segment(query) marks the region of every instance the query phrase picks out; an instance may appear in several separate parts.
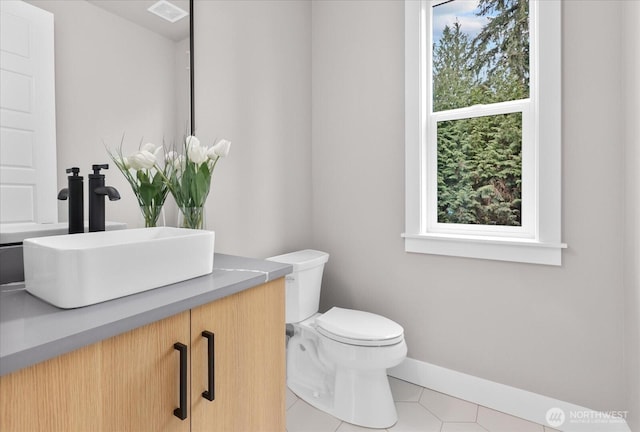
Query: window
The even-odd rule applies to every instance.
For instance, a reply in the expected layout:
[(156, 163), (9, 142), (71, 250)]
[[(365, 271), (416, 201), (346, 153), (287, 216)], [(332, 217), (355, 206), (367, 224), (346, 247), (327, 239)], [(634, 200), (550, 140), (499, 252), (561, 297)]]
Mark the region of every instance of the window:
[(560, 41), (560, 2), (555, 0), (405, 0), (405, 15), (406, 217), (405, 250), (414, 252), (557, 265), (561, 265), (561, 214)]

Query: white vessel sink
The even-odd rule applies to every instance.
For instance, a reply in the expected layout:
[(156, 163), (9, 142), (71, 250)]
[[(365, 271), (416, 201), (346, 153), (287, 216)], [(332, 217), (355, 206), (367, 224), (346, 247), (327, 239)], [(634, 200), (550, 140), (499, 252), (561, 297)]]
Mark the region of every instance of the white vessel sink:
[(164, 227), (158, 227), (55, 236), (26, 239), (23, 243), (25, 286), (27, 291), (53, 305), (65, 309), (85, 306), (145, 291), (211, 273), (213, 269), (213, 259), (215, 234), (211, 231)]

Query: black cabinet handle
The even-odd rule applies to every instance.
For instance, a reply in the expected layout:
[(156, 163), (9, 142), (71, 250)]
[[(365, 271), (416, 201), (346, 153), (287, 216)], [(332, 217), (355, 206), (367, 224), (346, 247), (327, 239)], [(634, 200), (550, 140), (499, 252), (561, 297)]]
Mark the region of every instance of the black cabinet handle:
[(174, 415), (184, 421), (187, 417), (187, 346), (178, 342), (174, 344), (174, 349), (178, 350), (180, 354), (180, 369), (179, 373), (180, 377), (179, 382), (179, 407), (174, 410)]
[(202, 393), (202, 397), (212, 402), (215, 398), (215, 369), (214, 371), (215, 363), (215, 348), (214, 333), (207, 331), (203, 331), (202, 336), (206, 338), (208, 341), (208, 390), (206, 390)]

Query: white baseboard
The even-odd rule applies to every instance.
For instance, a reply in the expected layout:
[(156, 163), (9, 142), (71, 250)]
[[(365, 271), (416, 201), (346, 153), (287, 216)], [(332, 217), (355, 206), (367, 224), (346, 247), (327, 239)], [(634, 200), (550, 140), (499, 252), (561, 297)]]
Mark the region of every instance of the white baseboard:
[[(496, 410), (540, 424), (551, 427), (546, 418), (549, 410), (554, 409), (556, 416), (564, 416), (564, 423), (553, 428), (565, 432), (631, 432), (624, 418), (626, 413), (602, 413), (570, 403), (459, 372), (410, 358), (406, 358), (405, 362), (387, 371), (390, 376), (406, 381)], [(611, 419), (611, 414), (617, 416)]]

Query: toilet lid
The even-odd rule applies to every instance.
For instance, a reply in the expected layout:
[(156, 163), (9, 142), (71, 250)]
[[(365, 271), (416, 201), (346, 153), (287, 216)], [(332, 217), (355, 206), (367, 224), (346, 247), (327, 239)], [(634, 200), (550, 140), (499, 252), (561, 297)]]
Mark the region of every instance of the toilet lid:
[(384, 346), (393, 345), (402, 341), (404, 339), (402, 326), (387, 318), (372, 313), (361, 311), (334, 307), (327, 312), (316, 318), (315, 323), (319, 332), (324, 335), (334, 340), (345, 343), (361, 346)]

